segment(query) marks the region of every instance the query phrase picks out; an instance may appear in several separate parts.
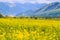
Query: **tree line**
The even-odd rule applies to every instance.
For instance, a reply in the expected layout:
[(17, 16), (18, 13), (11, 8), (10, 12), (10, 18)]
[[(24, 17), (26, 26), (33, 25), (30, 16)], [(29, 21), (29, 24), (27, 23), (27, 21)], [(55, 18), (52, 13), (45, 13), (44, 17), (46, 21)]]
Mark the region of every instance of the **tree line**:
[(4, 17), (1, 13), (0, 15), (0, 18), (16, 18), (25, 19), (23, 18), (28, 19), (28, 18), (33, 19), (55, 19), (59, 18), (60, 20), (60, 17), (46, 17), (36, 16), (38, 17), (34, 16), (16, 16), (12, 17), (7, 15), (5, 16)]

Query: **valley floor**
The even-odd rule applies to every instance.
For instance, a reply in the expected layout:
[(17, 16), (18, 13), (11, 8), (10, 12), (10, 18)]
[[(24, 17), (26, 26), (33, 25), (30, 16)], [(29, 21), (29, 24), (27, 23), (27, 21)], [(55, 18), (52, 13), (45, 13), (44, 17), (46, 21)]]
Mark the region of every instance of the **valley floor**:
[(60, 40), (60, 20), (54, 20), (46, 19), (48, 20), (44, 19), (40, 19), (42, 20), (36, 19), (38, 20), (32, 19), (15, 19), (11, 18), (13, 19), (9, 18), (11, 19), (7, 18), (6, 19), (4, 18), (0, 18), (0, 40)]

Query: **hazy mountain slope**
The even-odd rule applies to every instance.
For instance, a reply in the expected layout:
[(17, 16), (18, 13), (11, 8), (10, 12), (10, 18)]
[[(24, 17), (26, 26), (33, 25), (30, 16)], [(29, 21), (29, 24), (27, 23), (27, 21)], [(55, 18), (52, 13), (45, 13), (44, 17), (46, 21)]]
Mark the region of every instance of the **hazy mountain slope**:
[(60, 17), (60, 2), (53, 2), (55, 3), (51, 3), (45, 6), (41, 9), (37, 11), (37, 14), (36, 12), (34, 16), (38, 16), (47, 17)]
[[(51, 14), (52, 13), (53, 16), (55, 16), (54, 12), (55, 13), (55, 11), (57, 11), (59, 13), (59, 11), (57, 11), (60, 8), (60, 2), (54, 2), (49, 4), (45, 4), (45, 5), (43, 4), (44, 6), (41, 7), (41, 8), (38, 8), (37, 7), (32, 9), (32, 10), (28, 10), (28, 11), (24, 12), (17, 15), (23, 15), (23, 16), (34, 16), (34, 15), (40, 15), (40, 16), (43, 16), (44, 15), (44, 16), (49, 16), (49, 15), (47, 15), (47, 14)], [(43, 14), (42, 12), (44, 12)], [(55, 10), (55, 11), (52, 10)], [(50, 11), (53, 11), (53, 12)], [(46, 13), (48, 13), (46, 14)], [(56, 10), (57, 9), (57, 10)], [(49, 13), (50, 12), (50, 13)], [(54, 15), (53, 14), (54, 14)], [(58, 15), (58, 14), (57, 15)]]
[(41, 17), (60, 17), (60, 9), (55, 9), (57, 10), (54, 10), (43, 12), (41, 14), (37, 14), (34, 16)]
[(12, 3), (0, 2), (0, 13), (2, 13), (4, 15), (16, 15), (17, 14), (18, 15), (20, 13), (25, 12), (32, 9), (36, 7), (39, 8), (43, 6), (44, 5), (38, 4), (27, 3), (23, 4), (17, 3), (12, 4)]
[(41, 12), (48, 11), (56, 9), (59, 9), (60, 7), (60, 2), (54, 2), (46, 5), (42, 8), (36, 11)]
[(16, 16), (29, 16), (34, 15), (34, 12), (35, 14), (37, 10), (42, 8), (42, 7), (46, 5), (46, 4), (43, 3), (43, 4), (36, 5), (35, 7), (27, 11), (19, 13), (20, 14), (16, 14)]

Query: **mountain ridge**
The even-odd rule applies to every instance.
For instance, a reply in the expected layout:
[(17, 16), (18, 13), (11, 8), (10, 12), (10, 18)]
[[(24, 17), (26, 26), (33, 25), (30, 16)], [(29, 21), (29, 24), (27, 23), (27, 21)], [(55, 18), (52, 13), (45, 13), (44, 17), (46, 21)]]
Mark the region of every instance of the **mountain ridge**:
[(15, 15), (19, 13), (20, 13), (33, 9), (35, 7), (40, 8), (40, 5), (42, 7), (44, 5), (40, 4), (32, 4), (30, 3), (26, 4), (28, 3), (22, 4), (18, 3), (12, 4), (12, 3), (0, 2), (0, 13), (2, 13), (4, 15)]
[[(58, 11), (55, 9), (59, 9), (60, 7), (60, 2), (52, 2), (54, 3), (47, 4), (43, 6), (43, 7), (38, 9), (34, 11), (30, 10), (26, 12), (25, 12), (21, 14), (25, 14), (22, 16), (33, 16), (38, 15), (36, 16), (40, 15), (40, 17), (42, 13), (44, 16), (45, 12), (47, 13), (47, 10), (49, 12), (53, 10), (54, 10)], [(45, 15), (49, 16), (47, 14)], [(56, 11), (54, 11), (54, 12), (55, 12)], [(48, 12), (48, 14), (49, 14), (49, 13)]]

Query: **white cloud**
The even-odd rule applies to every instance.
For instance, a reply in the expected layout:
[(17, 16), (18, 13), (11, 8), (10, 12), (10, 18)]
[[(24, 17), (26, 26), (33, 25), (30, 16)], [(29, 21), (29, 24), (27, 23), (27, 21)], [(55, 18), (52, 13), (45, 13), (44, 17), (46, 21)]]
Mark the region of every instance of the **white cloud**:
[(14, 7), (16, 5), (13, 3), (9, 3), (5, 5), (9, 5), (9, 7)]
[(21, 4), (27, 3), (31, 3), (35, 4), (36, 3), (46, 3), (57, 2), (57, 1), (60, 2), (60, 0), (0, 0), (0, 2), (6, 2), (10, 3), (6, 5), (9, 5), (9, 7), (14, 7), (15, 5), (15, 3), (23, 3)]
[(26, 2), (31, 3), (50, 3), (56, 1), (60, 1), (60, 0), (0, 0), (0, 2), (4, 2), (15, 3), (15, 2), (22, 3), (28, 3)]

